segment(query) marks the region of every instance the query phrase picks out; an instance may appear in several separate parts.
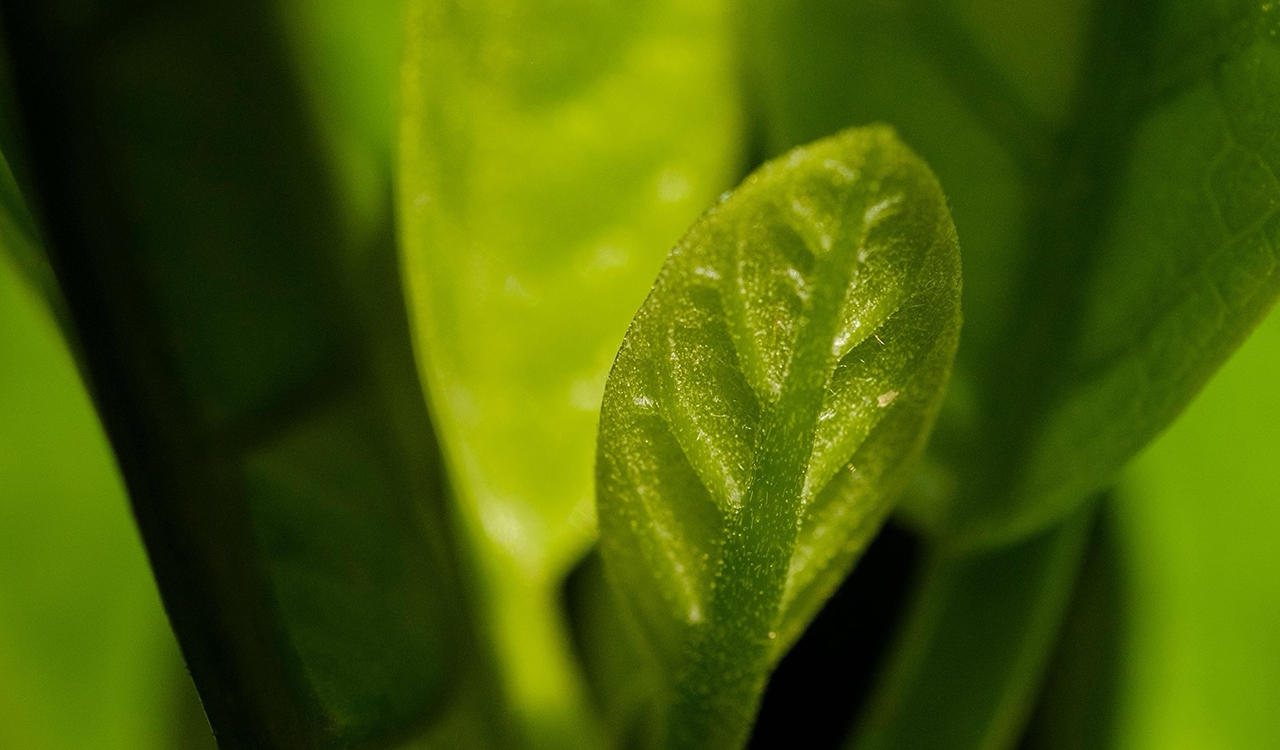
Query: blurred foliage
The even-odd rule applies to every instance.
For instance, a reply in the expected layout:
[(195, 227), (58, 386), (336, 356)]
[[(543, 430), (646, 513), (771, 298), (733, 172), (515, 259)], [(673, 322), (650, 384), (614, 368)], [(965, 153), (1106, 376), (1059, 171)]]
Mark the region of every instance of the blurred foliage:
[(412, 0), (409, 7), (401, 106), (398, 205), (405, 273), (423, 385), (432, 407), (453, 484), (451, 512), (486, 645), (492, 649), (502, 707), (480, 707), (511, 719), (512, 742), (553, 749), (599, 745), (599, 731), (558, 605), (564, 579), (595, 539), (593, 467), (596, 429), (605, 380), (627, 326), (668, 250), (740, 169), (742, 117), (734, 69), (729, 3), (722, 0), (653, 0), (649, 2)]
[(1273, 314), (1207, 387), (1175, 425), (1135, 462), (1125, 477), (1114, 509), (1120, 558), (1128, 585), (1128, 615), (1120, 661), (1124, 666), (1118, 696), (1115, 747), (1127, 750), (1258, 750), (1274, 747), (1280, 732), (1280, 566), (1280, 390), (1276, 387), (1280, 366), (1280, 315)]
[(7, 254), (0, 248), (0, 707), (0, 747), (36, 750), (176, 750), (213, 744), (165, 618), (111, 452), (66, 345), (42, 298), (19, 278)]

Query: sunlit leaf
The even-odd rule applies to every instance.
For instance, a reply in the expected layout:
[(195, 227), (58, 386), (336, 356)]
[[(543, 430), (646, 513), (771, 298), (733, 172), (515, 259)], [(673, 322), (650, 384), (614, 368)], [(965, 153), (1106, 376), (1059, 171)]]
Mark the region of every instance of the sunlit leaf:
[[(4, 247), (0, 245), (0, 707), (0, 747), (39, 750), (77, 750), (88, 747), (116, 750), (174, 750), (181, 700), (194, 700), (128, 510), (127, 500), (109, 448), (70, 355), (42, 299), (13, 273)], [(202, 746), (212, 746), (206, 725)]]

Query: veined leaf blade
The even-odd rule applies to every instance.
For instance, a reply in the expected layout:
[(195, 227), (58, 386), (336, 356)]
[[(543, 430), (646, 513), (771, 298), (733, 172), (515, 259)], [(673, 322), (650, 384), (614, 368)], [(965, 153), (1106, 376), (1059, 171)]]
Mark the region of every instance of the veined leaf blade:
[(1280, 119), (1280, 46), (1268, 31), (1280, 27), (1280, 15), (1267, 13), (1253, 40), (1237, 51), (1227, 50), (1190, 85), (1158, 103), (1138, 130), (1117, 198), (1115, 215), (1086, 298), (1083, 321), (1064, 387), (1045, 418), (1012, 507), (1002, 510), (1006, 524), (1029, 529), (1064, 512), (1081, 497), (1112, 481), (1121, 468), (1176, 417), (1272, 308), (1280, 294), (1280, 159), (1273, 132)]
[(605, 389), (597, 468), (601, 548), (611, 580), (662, 665), (666, 735), (657, 740), (662, 747), (734, 747), (744, 742), (767, 673), (850, 566), (888, 510), (926, 436), (946, 382), (959, 330), (959, 252), (941, 192), (928, 169), (883, 126), (844, 132), (768, 163), (704, 216), (676, 246), (629, 330)]

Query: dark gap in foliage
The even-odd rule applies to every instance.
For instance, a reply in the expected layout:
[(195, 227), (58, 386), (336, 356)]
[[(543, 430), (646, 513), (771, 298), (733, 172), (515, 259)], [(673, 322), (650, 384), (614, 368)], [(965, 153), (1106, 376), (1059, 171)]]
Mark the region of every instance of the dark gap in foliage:
[(841, 747), (860, 708), (865, 701), (908, 598), (910, 585), (920, 557), (920, 543), (908, 532), (890, 522), (874, 540), (854, 570), (828, 602), (772, 676), (763, 698), (762, 708), (749, 746), (752, 750), (796, 747), (797, 736), (804, 735), (804, 747), (816, 750)]

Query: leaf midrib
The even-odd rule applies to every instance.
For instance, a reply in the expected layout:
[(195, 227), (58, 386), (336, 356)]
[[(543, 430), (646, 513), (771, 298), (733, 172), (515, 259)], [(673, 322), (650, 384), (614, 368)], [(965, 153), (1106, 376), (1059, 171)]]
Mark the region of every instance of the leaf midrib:
[[(863, 214), (870, 198), (864, 190), (852, 190), (846, 198), (836, 240), (830, 251), (814, 251), (813, 290), (797, 333), (795, 348), (779, 398), (762, 413), (750, 482), (739, 509), (727, 519), (725, 539), (708, 602), (707, 623), (696, 630), (688, 648), (689, 669), (676, 677), (674, 703), (668, 718), (672, 748), (739, 747), (746, 738), (761, 692), (789, 566), (797, 534), (802, 490), (817, 422), (834, 361), (831, 346), (856, 268), (857, 251), (866, 243), (867, 227)], [(876, 166), (867, 165), (863, 171), (876, 171)]]

